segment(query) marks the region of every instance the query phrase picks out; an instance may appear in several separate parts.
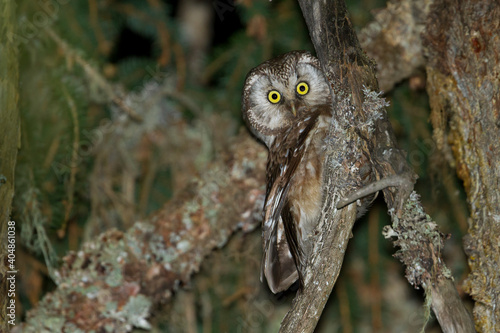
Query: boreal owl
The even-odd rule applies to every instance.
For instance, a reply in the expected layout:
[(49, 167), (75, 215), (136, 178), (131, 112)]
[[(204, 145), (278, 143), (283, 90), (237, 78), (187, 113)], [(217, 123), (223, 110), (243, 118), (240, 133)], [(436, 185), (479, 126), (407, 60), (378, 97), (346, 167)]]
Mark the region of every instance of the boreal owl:
[(263, 252), (261, 279), (265, 276), (271, 291), (275, 293), (288, 289), (297, 279), (301, 279), (307, 259), (312, 250), (314, 239), (313, 235), (322, 205), (323, 160), (325, 143), (332, 114), (332, 101), (328, 82), (321, 69), (319, 61), (308, 52), (293, 51), (263, 63), (249, 72), (245, 82), (242, 105), (243, 118), (255, 136), (264, 142), (269, 151), (266, 176), (267, 182), (262, 234), (263, 240)]

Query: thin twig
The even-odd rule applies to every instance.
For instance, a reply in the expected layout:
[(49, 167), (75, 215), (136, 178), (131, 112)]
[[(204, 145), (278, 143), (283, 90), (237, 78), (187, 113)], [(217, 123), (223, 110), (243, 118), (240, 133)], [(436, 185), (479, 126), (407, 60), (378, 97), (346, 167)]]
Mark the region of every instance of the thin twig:
[(109, 99), (117, 105), (133, 120), (139, 122), (143, 120), (141, 116), (129, 106), (125, 102), (123, 98), (116, 92), (118, 89), (114, 87), (92, 66), (80, 56), (63, 40), (50, 28), (46, 28), (45, 30), (49, 37), (51, 37), (66, 55), (77, 63), (82, 67), (89, 78), (94, 82), (108, 95)]
[(80, 134), (78, 116), (76, 105), (73, 99), (70, 95), (65, 87), (63, 85), (63, 92), (65, 96), (68, 103), (69, 108), (73, 122), (73, 130), (74, 136), (72, 148), (71, 163), (69, 167), (70, 169), (70, 177), (67, 190), (68, 201), (65, 208), (65, 213), (63, 222), (61, 226), (58, 231), (58, 235), (61, 239), (64, 237), (67, 225), (71, 212), (73, 208), (75, 185), (76, 181), (76, 175), (78, 168), (78, 153), (80, 142)]
[(372, 324), (372, 332), (383, 332), (382, 309), (382, 304), (381, 289), (379, 271), (379, 248), (378, 244), (380, 236), (379, 229), (379, 209), (376, 205), (370, 212), (368, 219), (368, 247), (369, 251), (368, 256), (370, 271), (371, 306)]
[[(154, 19), (155, 26), (158, 34), (158, 40), (161, 47), (161, 53), (157, 61), (159, 65), (163, 67), (169, 64), (170, 60), (170, 52), (171, 48), (170, 43), (170, 35), (167, 26), (164, 20), (158, 19)], [(165, 9), (162, 2), (158, 0), (148, 0), (149, 5), (152, 7), (155, 12), (161, 13), (165, 11)], [(149, 20), (145, 20), (145, 23), (149, 23)], [(174, 47), (174, 53), (175, 51), (175, 45)]]
[(398, 175), (393, 175), (388, 177), (374, 182), (368, 185), (363, 187), (344, 198), (340, 199), (336, 209), (340, 209), (351, 203), (355, 202), (355, 201), (389, 187), (401, 187), (407, 185), (413, 186), (413, 183), (409, 182), (408, 178), (404, 176)]
[(336, 292), (338, 298), (339, 304), (340, 315), (340, 319), (342, 327), (342, 333), (352, 333), (351, 315), (350, 308), (350, 304), (347, 292), (345, 283), (340, 279), (337, 285)]

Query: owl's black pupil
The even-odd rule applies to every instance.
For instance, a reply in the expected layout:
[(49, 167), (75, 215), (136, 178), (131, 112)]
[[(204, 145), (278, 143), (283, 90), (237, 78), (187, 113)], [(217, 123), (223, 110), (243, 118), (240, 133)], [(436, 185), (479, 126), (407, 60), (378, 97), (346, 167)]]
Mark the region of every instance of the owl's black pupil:
[(272, 99), (275, 100), (278, 98), (278, 95), (275, 93), (272, 94)]
[(299, 88), (299, 89), (301, 92), (305, 91), (305, 86), (301, 85)]

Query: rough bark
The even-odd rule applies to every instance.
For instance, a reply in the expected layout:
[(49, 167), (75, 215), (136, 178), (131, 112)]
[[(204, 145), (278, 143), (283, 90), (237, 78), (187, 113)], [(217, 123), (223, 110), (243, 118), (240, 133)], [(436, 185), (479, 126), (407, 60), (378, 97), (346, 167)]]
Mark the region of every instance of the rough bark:
[(179, 287), (189, 281), (192, 274), (198, 270), (203, 259), (216, 248), (223, 246), (236, 229), (250, 230), (259, 225), (263, 201), (266, 151), (264, 147), (258, 144), (245, 132), (237, 137), (227, 154), (219, 157), (209, 168), (202, 178), (196, 180), (162, 209), (145, 221), (138, 222), (126, 232), (108, 231), (95, 240), (85, 244), (81, 251), (67, 255), (60, 271), (60, 285), (55, 291), (46, 295), (36, 308), (28, 313), (26, 322), (16, 329), (23, 332), (38, 332), (46, 330), (51, 332), (98, 331), (129, 332), (135, 327), (149, 328), (148, 318), (155, 306), (168, 300)]
[(395, 84), (415, 74), (420, 68), (424, 68), (425, 62), (422, 44), (421, 35), (425, 28), (425, 24), (431, 1), (427, 0), (407, 0), (393, 1), (388, 2), (387, 7), (378, 11), (374, 16), (374, 21), (362, 29), (359, 35), (359, 39), (364, 51), (377, 62), (377, 78), (381, 90), (386, 92), (392, 89)]
[(15, 34), (16, 28), (15, 1), (7, 0), (0, 3), (0, 126), (0, 332), (7, 331), (6, 307), (9, 299), (7, 292), (7, 275), (10, 270), (7, 266), (7, 225), (10, 216), (12, 199), (14, 194), (14, 176), (20, 132), (20, 120), (18, 106), (18, 80), (19, 76), (18, 67), (18, 51), (16, 45), (11, 37)]
[[(437, 226), (423, 210), (415, 193), (410, 196), (413, 183), (416, 177), (406, 161), (404, 152), (397, 148), (393, 132), (385, 112), (385, 103), (376, 93), (378, 87), (375, 75), (375, 65), (363, 52), (348, 18), (343, 0), (326, 2), (299, 0), (317, 55), (330, 82), (334, 99), (335, 120), (332, 129), (330, 144), (327, 150), (326, 164), (331, 167), (333, 161), (337, 162), (336, 168), (330, 168), (324, 180), (328, 190), (319, 230), (320, 240), (315, 247), (315, 252), (307, 267), (304, 289), (296, 297), (292, 307), (282, 323), (281, 332), (312, 332), (338, 275), (353, 222), (352, 204), (339, 211), (335, 209), (339, 197), (364, 184), (359, 175), (352, 172), (361, 157), (367, 157), (378, 178), (386, 178), (398, 173), (407, 178), (407, 186), (388, 188), (383, 191), (393, 222), (392, 228), (386, 228), (388, 238), (396, 235), (395, 245), (401, 247), (396, 256), (406, 265), (406, 277), (415, 287), (422, 286), (431, 298), (431, 303), (444, 332), (473, 332), (474, 328), (469, 314), (461, 302), (458, 293), (449, 293), (455, 288), (451, 276), (442, 259), (443, 235), (437, 230)], [(455, 306), (451, 311), (441, 306), (443, 297), (451, 297)], [(336, 242), (341, 251), (334, 251), (330, 242)], [(312, 280), (312, 274), (314, 278), (313, 286), (308, 285)]]
[(424, 39), (428, 57), (427, 70), (428, 76), (427, 87), (432, 109), (431, 119), (434, 129), (434, 138), (439, 148), (453, 153), (458, 176), (463, 180), (471, 216), (469, 224), (469, 232), (464, 241), (465, 252), (468, 256), (471, 273), (463, 285), (475, 301), (474, 312), (476, 327), (480, 332), (500, 332), (500, 326), (500, 163), (500, 2), (492, 0), (488, 1), (470, 1), (436, 0), (431, 8)]

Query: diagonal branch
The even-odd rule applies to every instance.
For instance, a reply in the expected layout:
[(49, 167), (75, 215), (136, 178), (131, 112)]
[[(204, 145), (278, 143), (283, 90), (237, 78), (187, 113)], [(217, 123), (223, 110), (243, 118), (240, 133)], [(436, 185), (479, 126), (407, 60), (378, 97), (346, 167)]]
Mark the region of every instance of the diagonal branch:
[(236, 137), (228, 152), (221, 156), (209, 166), (207, 172), (147, 220), (138, 222), (126, 232), (111, 230), (83, 246), (83, 250), (65, 256), (63, 266), (60, 271), (61, 283), (55, 291), (46, 295), (36, 308), (30, 311), (24, 324), (15, 328), (20, 332), (47, 332), (99, 331), (128, 332), (135, 327), (146, 329), (150, 327), (148, 320), (152, 310), (169, 299), (178, 288), (189, 281), (192, 274), (198, 270), (204, 258), (215, 249), (223, 246), (237, 229), (252, 230), (260, 223), (260, 215), (263, 203), (266, 150), (245, 132)]

